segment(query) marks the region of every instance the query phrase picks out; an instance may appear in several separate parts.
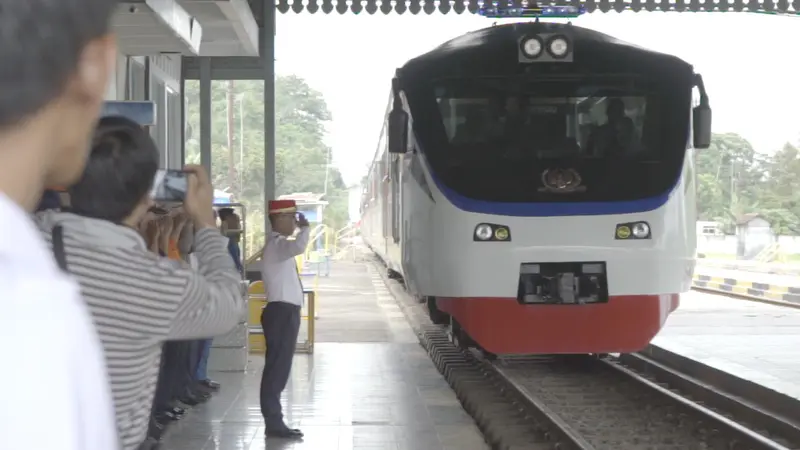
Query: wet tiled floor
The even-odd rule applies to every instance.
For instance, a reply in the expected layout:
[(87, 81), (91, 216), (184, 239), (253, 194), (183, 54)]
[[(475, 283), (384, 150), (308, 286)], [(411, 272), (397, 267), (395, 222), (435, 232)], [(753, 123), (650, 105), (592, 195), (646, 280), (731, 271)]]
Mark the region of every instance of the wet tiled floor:
[(800, 309), (796, 309), (730, 298), (696, 291), (682, 295), (680, 308), (671, 314), (664, 329), (654, 340), (653, 344), (785, 394), (800, 399), (800, 317)]
[(331, 277), (319, 279), (319, 317), (317, 321), (317, 344), (313, 355), (296, 355), (292, 377), (283, 398), (286, 422), (303, 430), (305, 438), (301, 443), (263, 438), (264, 429), (259, 407), (258, 389), (263, 358), (252, 355), (247, 373), (212, 373), (213, 377), (222, 383), (222, 391), (205, 404), (195, 407), (180, 421), (172, 425), (162, 446), (164, 450), (305, 449), (332, 450), (480, 450), (488, 448), (473, 421), (466, 413), (423, 349), (378, 275), (369, 264), (341, 262), (334, 265)]

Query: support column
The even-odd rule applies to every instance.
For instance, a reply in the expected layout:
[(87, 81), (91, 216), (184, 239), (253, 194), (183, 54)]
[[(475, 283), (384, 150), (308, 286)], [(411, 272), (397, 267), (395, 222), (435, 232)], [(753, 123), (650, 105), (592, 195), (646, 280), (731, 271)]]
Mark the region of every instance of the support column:
[[(186, 163), (186, 133), (187, 123), (186, 116), (187, 114), (186, 107), (185, 86), (186, 82), (184, 69), (185, 64), (182, 58), (180, 71), (179, 100), (179, 115), (180, 131), (179, 156), (180, 164), (172, 168), (182, 168)], [(194, 130), (195, 133), (200, 130)]]
[(261, 31), (261, 47), (260, 52), (264, 68), (264, 148), (265, 156), (264, 189), (265, 204), (264, 227), (265, 232), (269, 232), (270, 226), (266, 211), (266, 202), (275, 198), (276, 194), (275, 165), (276, 159), (275, 122), (275, 53), (274, 49), (275, 33), (275, 1), (265, 1), (263, 9), (263, 27)]
[(200, 154), (201, 164), (211, 177), (211, 79), (211, 59), (208, 57), (202, 57), (200, 61), (199, 99), (200, 103), (200, 134), (199, 138), (200, 142)]

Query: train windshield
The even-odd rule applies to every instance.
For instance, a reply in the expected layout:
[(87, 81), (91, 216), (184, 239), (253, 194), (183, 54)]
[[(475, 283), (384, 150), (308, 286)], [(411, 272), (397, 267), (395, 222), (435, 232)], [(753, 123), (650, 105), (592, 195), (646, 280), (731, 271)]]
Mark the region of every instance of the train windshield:
[[(633, 77), (609, 77), (590, 80), (577, 78), (520, 83), (505, 78), (443, 80), (434, 84), (426, 97), (434, 102), (427, 102), (419, 95), (409, 97), (420, 144), (439, 178), (452, 189), (468, 197), (493, 201), (607, 201), (630, 200), (658, 195), (673, 186), (679, 177), (688, 138), (690, 90), (687, 86), (685, 94), (667, 95), (668, 91)], [(572, 169), (578, 172), (586, 188), (567, 195), (541, 192), (543, 173), (552, 168)]]

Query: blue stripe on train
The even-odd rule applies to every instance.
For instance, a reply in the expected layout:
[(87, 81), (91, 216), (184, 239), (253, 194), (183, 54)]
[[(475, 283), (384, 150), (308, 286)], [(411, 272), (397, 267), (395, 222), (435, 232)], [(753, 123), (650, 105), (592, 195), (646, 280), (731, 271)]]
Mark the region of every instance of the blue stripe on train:
[(604, 202), (541, 203), (494, 202), (472, 199), (459, 194), (443, 184), (433, 171), (429, 162), (425, 156), (424, 149), (420, 149), (418, 156), (436, 186), (451, 203), (458, 208), (467, 212), (496, 215), (527, 217), (585, 216), (640, 213), (654, 210), (664, 205), (667, 201), (672, 191), (677, 188), (680, 178), (676, 179), (673, 185), (663, 194), (653, 197), (630, 201)]
[(496, 215), (531, 217), (578, 216), (603, 215), (640, 213), (654, 210), (664, 205), (677, 183), (664, 193), (654, 197), (630, 201), (604, 202), (536, 203), (495, 202), (472, 199), (459, 194), (446, 186), (430, 170), (429, 172), (434, 182), (446, 198), (455, 206), (467, 212)]

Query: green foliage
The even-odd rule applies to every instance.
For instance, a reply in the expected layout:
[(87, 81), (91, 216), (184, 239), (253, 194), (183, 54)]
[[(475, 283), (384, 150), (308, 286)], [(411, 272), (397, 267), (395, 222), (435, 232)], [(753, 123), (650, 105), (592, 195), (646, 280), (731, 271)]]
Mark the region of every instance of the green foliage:
[[(264, 241), (264, 216), (265, 212), (264, 181), (265, 160), (264, 153), (264, 136), (263, 81), (212, 81), (211, 98), (211, 176), (215, 189), (233, 194), (234, 201), (243, 203), (246, 207), (247, 243), (248, 253), (260, 248)], [(298, 76), (281, 76), (276, 79), (275, 93), (276, 123), (276, 195), (299, 192), (328, 193), (323, 199), (330, 203), (325, 211), (325, 223), (337, 229), (347, 223), (348, 195), (339, 170), (329, 165), (331, 149), (324, 144), (325, 125), (332, 119), (323, 96)], [(186, 163), (200, 164), (199, 131), (199, 82), (187, 81), (185, 85), (187, 131)]]
[(705, 150), (699, 150), (696, 157), (698, 219), (722, 222), (727, 232), (731, 232), (738, 217), (748, 213), (758, 213), (771, 223), (774, 231), (779, 235), (800, 234), (800, 203), (796, 198), (800, 191), (800, 151), (789, 142), (779, 151), (771, 155), (757, 154), (748, 141), (735, 133), (714, 134), (711, 147)]

